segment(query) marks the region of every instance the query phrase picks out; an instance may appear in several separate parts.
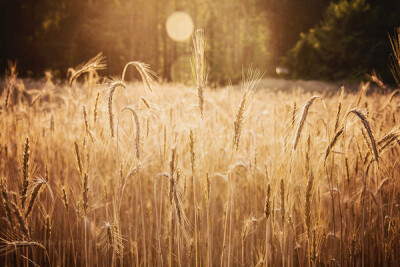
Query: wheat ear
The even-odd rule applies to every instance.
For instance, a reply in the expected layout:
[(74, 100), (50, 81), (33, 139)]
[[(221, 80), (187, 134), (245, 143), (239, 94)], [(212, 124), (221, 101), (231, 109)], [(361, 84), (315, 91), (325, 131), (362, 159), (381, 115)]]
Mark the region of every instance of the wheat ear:
[(369, 138), (371, 142), (372, 148), (375, 158), (376, 162), (379, 163), (379, 156), (376, 144), (375, 139), (371, 130), (370, 125), (368, 121), (364, 115), (363, 115), (359, 109), (354, 109), (348, 112), (350, 113), (348, 114), (353, 113), (360, 119), (364, 126), (364, 127), (368, 134)]
[[(122, 109), (120, 114), (125, 110), (127, 110), (131, 112), (134, 118), (135, 123), (136, 127), (136, 135), (135, 139), (136, 149), (136, 155), (137, 159), (140, 159), (140, 133), (141, 135), (140, 128), (140, 122), (138, 112), (133, 106), (126, 106), (126, 107)], [(118, 123), (119, 125), (119, 122)]]
[(344, 127), (343, 127), (338, 131), (336, 132), (335, 136), (334, 136), (326, 150), (325, 155), (325, 162), (330, 153), (332, 149), (335, 145), (337, 142), (339, 138), (343, 133), (344, 131)]
[(304, 126), (307, 115), (310, 107), (316, 99), (321, 99), (322, 101), (322, 98), (318, 96), (314, 96), (308, 100), (305, 105), (302, 112), (299, 123), (297, 128), (294, 142), (293, 146), (293, 150), (297, 149), (296, 148), (301, 135), (302, 130)]
[(247, 75), (243, 75), (242, 90), (244, 91), (241, 102), (240, 103), (237, 111), (236, 118), (234, 124), (234, 131), (233, 146), (234, 146), (236, 150), (238, 150), (241, 133), (242, 128), (245, 114), (246, 104), (248, 97), (249, 94), (254, 90), (255, 90), (262, 76), (259, 70), (254, 70), (251, 68), (249, 68)]
[(109, 83), (108, 96), (108, 106), (109, 120), (111, 135), (111, 137), (114, 137), (114, 124), (112, 106), (113, 95), (115, 91), (115, 89), (119, 86), (126, 88), (126, 86), (122, 81), (116, 80), (114, 80)]
[(100, 94), (100, 92), (98, 92), (96, 96), (95, 104), (94, 108), (93, 121), (95, 123), (96, 123), (98, 111), (98, 105)]
[(23, 210), (26, 199), (26, 194), (28, 189), (29, 183), (28, 179), (29, 177), (29, 159), (30, 155), (29, 144), (29, 138), (26, 138), (24, 150), (23, 154), (22, 171), (22, 182), (21, 201), (21, 205)]
[(207, 39), (205, 38), (203, 29), (197, 29), (193, 37), (193, 42), (192, 59), (191, 63), (192, 67), (192, 77), (196, 84), (197, 89), (199, 106), (201, 117), (203, 119), (204, 107), (204, 90), (206, 86), (208, 73), (207, 70), (205, 58), (205, 51)]
[(92, 134), (89, 129), (88, 121), (87, 120), (87, 115), (86, 108), (87, 107), (83, 106), (83, 114), (84, 122), (85, 126), (86, 134), (88, 134), (91, 139), (92, 142), (94, 142), (94, 138)]
[(148, 90), (151, 92), (156, 85), (155, 81), (156, 75), (152, 70), (151, 70), (149, 65), (138, 61), (133, 61), (126, 64), (123, 70), (121, 81), (125, 81), (125, 75), (128, 67), (132, 65), (136, 68), (139, 73), (141, 77), (143, 82)]
[(62, 186), (61, 190), (62, 194), (63, 204), (68, 214), (69, 210), (69, 205), (67, 196), (66, 191), (64, 186)]
[(12, 202), (11, 203), (11, 204), (15, 217), (17, 220), (20, 227), (20, 229), (23, 234), (26, 238), (30, 239), (30, 236), (28, 228), (26, 224), (26, 222), (24, 218), (21, 213), (20, 209)]
[(76, 159), (78, 166), (78, 171), (79, 171), (81, 178), (83, 175), (83, 168), (81, 159), (79, 149), (77, 142), (74, 143), (75, 147), (75, 153)]
[(86, 216), (87, 214), (89, 202), (89, 196), (88, 191), (89, 193), (88, 179), (88, 175), (89, 174), (85, 173), (83, 178), (82, 185), (82, 198), (84, 214)]
[(29, 215), (33, 208), (35, 201), (37, 198), (41, 188), (46, 182), (45, 180), (41, 179), (37, 179), (34, 184), (33, 187), (31, 194), (30, 201), (29, 201), (27, 209), (25, 213), (25, 219), (28, 218)]
[(7, 218), (11, 227), (15, 226), (14, 225), (13, 223), (13, 219), (11, 203), (10, 199), (8, 195), (7, 189), (5, 188), (3, 179), (1, 179), (0, 184), (0, 190), (2, 198), (2, 202), (4, 209), (5, 209)]
[(69, 70), (72, 74), (69, 80), (69, 85), (71, 86), (74, 81), (81, 75), (90, 71), (95, 70), (105, 69), (106, 68), (105, 57), (101, 54), (103, 53), (99, 53), (99, 54), (92, 58), (86, 63), (79, 65), (73, 70)]

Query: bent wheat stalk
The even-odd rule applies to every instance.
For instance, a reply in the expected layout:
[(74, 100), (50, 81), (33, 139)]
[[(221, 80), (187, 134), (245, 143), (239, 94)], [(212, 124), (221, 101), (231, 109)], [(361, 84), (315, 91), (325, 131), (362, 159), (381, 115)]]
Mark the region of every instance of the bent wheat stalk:
[(296, 131), (295, 138), (293, 146), (293, 150), (297, 149), (296, 148), (301, 135), (302, 130), (304, 126), (307, 115), (310, 107), (316, 99), (321, 99), (322, 101), (322, 98), (318, 96), (314, 96), (308, 100), (305, 105), (302, 112), (298, 126)]
[(133, 66), (136, 68), (140, 75), (144, 84), (151, 93), (156, 84), (155, 83), (156, 74), (151, 70), (149, 65), (138, 61), (133, 61), (126, 64), (123, 70), (121, 81), (124, 82), (125, 80), (125, 76), (127, 69), (129, 66)]
[(69, 86), (71, 86), (74, 81), (81, 75), (90, 71), (97, 70), (105, 69), (106, 68), (105, 57), (101, 54), (103, 53), (100, 53), (94, 57), (87, 62), (79, 65), (74, 69), (69, 69), (68, 72), (71, 72), (71, 76), (69, 80)]
[(114, 79), (115, 80), (113, 80), (109, 82), (108, 97), (108, 106), (109, 120), (111, 135), (111, 137), (114, 137), (114, 117), (112, 109), (112, 105), (113, 95), (115, 91), (115, 89), (119, 86), (126, 88), (126, 86), (122, 81)]
[(360, 119), (363, 124), (364, 127), (367, 132), (369, 138), (372, 146), (372, 149), (376, 162), (379, 163), (379, 156), (376, 144), (375, 139), (371, 130), (370, 125), (368, 121), (364, 115), (363, 115), (359, 109), (356, 108), (349, 111), (348, 114), (353, 113)]
[(34, 183), (30, 193), (31, 197), (29, 202), (28, 205), (27, 209), (25, 213), (25, 219), (28, 218), (29, 215), (33, 208), (35, 201), (36, 200), (42, 186), (46, 184), (46, 182), (44, 179), (38, 178)]
[(136, 128), (136, 135), (135, 139), (136, 149), (136, 158), (139, 159), (140, 159), (140, 124), (138, 112), (134, 106), (125, 106), (121, 111), (118, 119), (117, 128), (117, 138), (118, 136), (118, 130), (121, 113), (126, 110), (131, 112), (133, 116), (135, 122)]
[(338, 131), (337, 131), (335, 135), (329, 145), (326, 150), (325, 157), (325, 162), (328, 157), (332, 149), (335, 145), (337, 142), (339, 138), (343, 133), (344, 131), (344, 127), (343, 127)]

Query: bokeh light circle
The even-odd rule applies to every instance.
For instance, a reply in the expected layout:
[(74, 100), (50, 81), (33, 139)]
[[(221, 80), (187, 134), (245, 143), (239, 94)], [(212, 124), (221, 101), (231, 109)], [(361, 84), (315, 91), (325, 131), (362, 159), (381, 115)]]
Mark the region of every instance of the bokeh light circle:
[(191, 34), (193, 33), (194, 27), (193, 21), (191, 17), (185, 12), (180, 11), (176, 11), (171, 14), (168, 18), (166, 22), (166, 26), (167, 32), (170, 38), (174, 40), (174, 41), (181, 42), (185, 41), (190, 38)]

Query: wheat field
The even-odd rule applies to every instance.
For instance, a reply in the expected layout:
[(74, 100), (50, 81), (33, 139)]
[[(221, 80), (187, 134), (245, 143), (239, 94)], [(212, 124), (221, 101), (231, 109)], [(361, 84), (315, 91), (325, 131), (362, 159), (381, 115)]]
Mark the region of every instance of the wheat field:
[[(361, 84), (357, 92), (341, 88), (334, 92), (315, 94), (298, 90), (274, 91), (258, 86), (261, 76), (260, 72), (251, 68), (243, 71), (243, 82), (240, 88), (209, 89), (206, 85), (207, 65), (204, 56), (205, 42), (201, 32), (197, 32), (194, 41), (193, 75), (194, 85), (156, 83), (154, 74), (145, 63), (131, 61), (121, 73), (121, 79), (99, 77), (96, 71), (106, 66), (101, 55), (69, 71), (69, 82), (54, 82), (48, 72), (44, 83), (30, 83), (18, 78), (15, 65), (10, 65), (1, 100), (0, 167), (1, 172), (0, 239), (0, 266), (293, 266), (396, 266), (400, 265), (399, 168), (400, 121), (398, 91), (370, 90), (370, 84)], [(126, 82), (124, 77), (130, 72), (138, 72), (143, 82)]]

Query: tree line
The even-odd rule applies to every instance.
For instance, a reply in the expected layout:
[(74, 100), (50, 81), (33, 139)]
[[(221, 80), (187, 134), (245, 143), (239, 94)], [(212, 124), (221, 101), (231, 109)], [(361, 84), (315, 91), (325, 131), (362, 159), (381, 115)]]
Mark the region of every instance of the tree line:
[[(207, 54), (210, 70), (209, 83), (224, 84), (230, 79), (234, 82), (240, 79), (242, 68), (251, 64), (265, 71), (267, 76), (274, 75), (275, 66), (286, 65), (291, 71), (291, 76), (297, 78), (328, 79), (357, 78), (362, 71), (368, 71), (374, 67), (388, 77), (387, 58), (391, 50), (386, 33), (399, 25), (399, 1), (383, 0), (348, 0), (344, 1), (322, 0), (173, 0), (169, 1), (149, 0), (40, 0), (33, 1), (15, 0), (3, 0), (0, 4), (0, 69), (3, 73), (7, 66), (7, 60), (18, 60), (20, 75), (37, 77), (42, 76), (45, 70), (51, 69), (56, 77), (65, 78), (67, 67), (73, 67), (101, 52), (107, 57), (107, 69), (101, 74), (108, 75), (119, 75), (125, 63), (132, 60), (148, 63), (161, 79), (168, 81), (187, 79), (190, 75), (191, 40), (179, 43), (172, 40), (167, 34), (165, 23), (169, 15), (175, 11), (185, 11), (192, 17), (195, 28), (204, 28), (207, 38)], [(351, 53), (351, 48), (355, 45), (361, 46), (358, 54)], [(334, 60), (337, 54), (343, 55), (343, 60)], [(342, 12), (345, 16), (340, 15), (335, 10), (350, 9)], [(346, 55), (351, 56), (346, 62)], [(348, 66), (350, 58), (353, 63)]]

